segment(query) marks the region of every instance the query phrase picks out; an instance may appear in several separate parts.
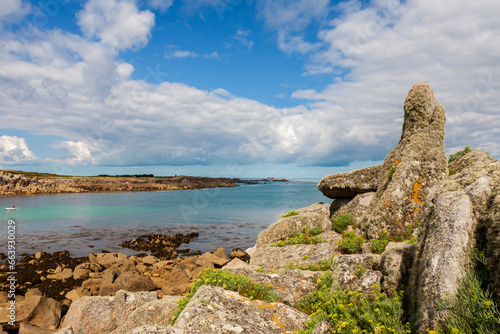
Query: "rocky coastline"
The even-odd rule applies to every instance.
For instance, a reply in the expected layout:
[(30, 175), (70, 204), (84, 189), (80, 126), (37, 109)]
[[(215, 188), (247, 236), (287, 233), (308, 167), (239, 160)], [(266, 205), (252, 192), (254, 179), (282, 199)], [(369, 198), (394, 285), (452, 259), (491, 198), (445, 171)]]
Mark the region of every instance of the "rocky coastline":
[(23, 174), (17, 174), (7, 171), (0, 171), (0, 196), (19, 196), (53, 194), (64, 194), (94, 192), (123, 192), (156, 191), (180, 190), (225, 187), (235, 187), (247, 181), (238, 179), (201, 177), (191, 176), (155, 177), (42, 177), (44, 178), (24, 176)]
[(24, 259), (17, 272), (28, 273), (19, 286), (18, 310), (15, 327), (8, 327), (7, 277), (1, 280), (0, 324), (4, 332), (25, 334), (32, 333), (86, 334), (109, 333), (144, 334), (170, 333), (183, 334), (235, 334), (288, 333), (313, 334), (346, 333), (450, 334), (461, 333), (500, 333), (500, 169), (500, 161), (479, 150), (464, 150), (447, 159), (444, 148), (445, 110), (436, 101), (429, 85), (420, 82), (409, 91), (404, 104), (404, 122), (401, 140), (388, 154), (382, 165), (324, 177), (318, 186), (319, 190), (334, 201), (330, 204), (318, 203), (286, 213), (277, 221), (259, 234), (255, 246), (244, 251), (234, 248), (229, 257), (224, 249), (182, 257), (174, 250), (180, 242), (187, 242), (196, 235), (174, 236), (148, 235), (124, 242), (125, 246), (156, 253), (128, 256), (118, 253), (94, 253), (85, 258), (72, 259), (66, 252), (52, 254), (40, 253)]

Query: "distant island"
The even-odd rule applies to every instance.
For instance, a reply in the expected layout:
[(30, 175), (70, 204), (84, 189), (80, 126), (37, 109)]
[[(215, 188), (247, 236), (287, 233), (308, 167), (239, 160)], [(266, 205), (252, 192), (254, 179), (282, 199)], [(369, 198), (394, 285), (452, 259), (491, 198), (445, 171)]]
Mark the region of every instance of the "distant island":
[(262, 180), (247, 180), (236, 178), (217, 178), (194, 176), (179, 175), (171, 176), (156, 176), (153, 174), (140, 174), (112, 175), (102, 174), (95, 176), (72, 176), (47, 173), (32, 172), (12, 170), (0, 170), (0, 196), (17, 196), (51, 194), (98, 192), (127, 192), (181, 190), (226, 187), (236, 187), (240, 184), (257, 184), (264, 181), (285, 182), (289, 182), (284, 179), (277, 180), (270, 178)]

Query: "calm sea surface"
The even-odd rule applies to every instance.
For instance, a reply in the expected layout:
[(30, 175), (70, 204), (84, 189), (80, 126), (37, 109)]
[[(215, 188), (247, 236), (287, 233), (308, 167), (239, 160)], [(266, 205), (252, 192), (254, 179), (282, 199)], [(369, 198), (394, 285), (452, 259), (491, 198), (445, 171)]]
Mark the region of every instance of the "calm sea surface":
[[(315, 188), (319, 180), (294, 180), (290, 182), (253, 185), (241, 185), (240, 187), (177, 191), (121, 193), (95, 193), (22, 197), (0, 197), (0, 214), (1, 228), (5, 231), (0, 231), (0, 252), (7, 253), (7, 221), (13, 218), (17, 227), (16, 236), (18, 255), (22, 252), (33, 253), (40, 251), (54, 252), (67, 249), (74, 256), (86, 256), (91, 253), (103, 250), (133, 254), (134, 251), (122, 248), (119, 244), (123, 241), (132, 239), (144, 234), (169, 234), (197, 232), (201, 235), (189, 243), (181, 246), (180, 249), (188, 248), (192, 250), (210, 251), (223, 246), (227, 251), (237, 247), (244, 249), (254, 245), (258, 233), (277, 220), (282, 213), (318, 202), (331, 202)], [(16, 206), (18, 210), (13, 212), (4, 210), (4, 207)]]

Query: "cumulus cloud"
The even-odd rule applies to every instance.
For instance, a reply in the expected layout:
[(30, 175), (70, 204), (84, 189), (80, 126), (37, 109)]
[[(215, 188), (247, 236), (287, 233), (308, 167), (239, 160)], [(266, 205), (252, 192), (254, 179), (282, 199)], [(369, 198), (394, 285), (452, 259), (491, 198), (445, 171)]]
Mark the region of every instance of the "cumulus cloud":
[[(150, 36), (150, 31), (154, 24), (154, 14), (147, 10), (143, 11), (139, 11), (134, 0), (89, 0), (85, 5), (82, 11), (78, 13), (78, 23), (83, 32), (90, 37), (94, 37), (118, 50), (124, 50), (135, 46), (137, 47), (144, 46), (147, 42)], [(157, 0), (152, 2), (157, 5)]]
[(59, 158), (53, 161), (68, 165), (72, 165), (77, 164), (86, 165), (92, 162), (93, 158), (91, 153), (97, 149), (91, 147), (88, 143), (82, 142), (68, 141), (64, 141), (53, 144), (53, 148), (58, 149), (66, 150), (69, 154), (65, 156), (57, 157)]
[[(500, 81), (497, 58), (500, 53), (500, 24), (495, 15), (495, 3), (485, 0), (474, 2), (444, 0), (438, 4), (425, 0), (398, 1), (378, 0), (364, 6), (352, 0), (332, 10), (322, 1), (313, 2), (321, 9), (338, 11), (337, 18), (329, 20), (314, 7), (307, 15), (279, 1), (280, 6), (261, 1), (262, 8), (283, 8), (286, 20), (275, 26), (278, 44), (280, 30), (289, 37), (298, 36), (295, 45), (286, 52), (308, 54), (306, 73), (310, 75), (330, 75), (333, 81), (322, 89), (306, 89), (292, 93), (298, 106), (293, 108), (276, 108), (257, 101), (235, 96), (223, 89), (204, 90), (178, 83), (165, 82), (155, 85), (131, 78), (133, 66), (116, 59), (116, 50), (147, 42), (150, 26), (142, 23), (143, 31), (136, 34), (118, 29), (121, 25), (99, 14), (99, 4), (92, 0), (84, 8), (83, 16), (96, 18), (96, 26), (90, 29), (90, 21), (81, 20), (89, 30), (86, 38), (59, 31), (43, 31), (38, 39), (20, 41), (6, 34), (0, 36), (0, 93), (2, 125), (68, 139), (54, 146), (69, 152), (59, 160), (72, 164), (91, 164), (113, 166), (152, 165), (164, 164), (287, 163), (324, 166), (346, 165), (354, 161), (381, 160), (396, 143), (401, 133), (403, 100), (414, 82), (426, 81), (431, 84), (438, 100), (448, 110), (447, 143), (449, 149), (469, 146), (485, 149), (494, 155), (500, 155), (500, 121), (498, 114)], [(131, 1), (100, 1), (101, 6), (125, 6), (118, 13), (126, 12), (141, 18), (150, 12), (139, 12)], [(307, 39), (304, 30), (310, 20), (324, 20), (317, 32), (317, 38)], [(17, 151), (8, 153), (11, 161), (16, 157), (30, 160), (29, 149), (23, 150), (19, 141)]]
[(15, 22), (17, 21), (29, 13), (31, 7), (29, 4), (25, 4), (22, 0), (2, 0), (2, 6), (0, 6), (0, 20), (6, 22)]
[(4, 135), (0, 137), (0, 163), (8, 165), (15, 164), (28, 164), (36, 162), (38, 158), (36, 156), (33, 152), (31, 152), (24, 138), (20, 138), (20, 137)]

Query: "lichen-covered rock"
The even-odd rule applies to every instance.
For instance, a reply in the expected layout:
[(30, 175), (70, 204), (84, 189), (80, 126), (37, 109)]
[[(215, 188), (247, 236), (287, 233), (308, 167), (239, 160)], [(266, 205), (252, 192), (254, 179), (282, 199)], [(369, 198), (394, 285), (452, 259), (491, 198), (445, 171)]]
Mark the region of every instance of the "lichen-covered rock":
[(471, 200), (455, 181), (450, 181), (431, 189), (425, 211), (425, 218), (418, 236), (418, 241), (410, 283), (411, 299), (416, 302), (416, 320), (415, 325), (418, 333), (423, 333), (428, 328), (435, 329), (445, 319), (447, 312), (436, 307), (438, 302), (445, 298), (445, 293), (453, 295), (457, 292), (458, 280), (465, 276), (471, 265), (471, 252), (475, 242), (474, 233), (476, 222), (473, 217)]
[(39, 327), (34, 326), (25, 324), (21, 324), (20, 328), (19, 329), (19, 334), (74, 334), (73, 330), (70, 327), (62, 329), (43, 329)]
[(343, 198), (352, 198), (359, 194), (370, 192), (374, 192), (378, 189), (380, 175), (383, 171), (382, 165), (378, 165), (342, 173), (329, 175), (323, 178), (317, 186), (320, 191), (327, 197), (332, 199)]
[(240, 333), (253, 334), (270, 333), (290, 333), (303, 327), (309, 316), (287, 305), (277, 302), (271, 303), (259, 300), (252, 300), (232, 291), (227, 291), (219, 287), (201, 286), (180, 315), (174, 327), (186, 330), (195, 330), (205, 333), (221, 334)]
[(170, 324), (170, 319), (176, 306), (176, 303), (182, 296), (164, 296), (162, 299), (154, 300), (143, 305), (132, 311), (129, 316), (118, 323), (119, 327), (111, 333), (114, 334), (126, 334), (138, 327), (143, 326), (161, 326), (168, 327)]
[(382, 273), (379, 271), (368, 270), (370, 271), (368, 271), (362, 275), (360, 285), (360, 289), (366, 291), (374, 289), (375, 284), (376, 285), (380, 286), (381, 281), (382, 277)]
[(300, 265), (317, 264), (324, 260), (330, 260), (335, 251), (339, 247), (334, 243), (323, 242), (325, 243), (291, 245), (283, 247), (266, 246), (257, 249), (250, 259), (250, 266), (260, 267), (267, 271), (268, 270), (282, 268), (291, 263), (295, 265)]
[(313, 204), (312, 206), (298, 210), (301, 214), (280, 219), (275, 223), (271, 225), (265, 230), (260, 233), (255, 244), (257, 248), (264, 246), (293, 235), (294, 231), (302, 231), (302, 227), (309, 229), (316, 227), (326, 230), (331, 229), (331, 223), (329, 219), (329, 204)]
[(497, 195), (492, 203), (492, 215), (491, 222), (487, 228), (487, 251), (488, 257), (486, 261), (492, 282), (492, 289), (496, 296), (496, 300), (500, 300), (500, 231), (500, 195)]
[(394, 243), (390, 242), (381, 256), (380, 266), (383, 277), (381, 286), (383, 291), (388, 291), (392, 289), (396, 291), (401, 285), (408, 286), (408, 279), (410, 272), (416, 247), (412, 244), (402, 243)]
[(422, 221), (422, 211), (423, 205), (426, 201), (429, 187), (444, 179), (448, 173), (448, 164), (444, 149), (445, 110), (442, 105), (438, 105), (431, 88), (425, 83), (420, 83), (413, 86), (406, 98), (404, 106), (404, 121), (402, 135), (399, 142), (393, 150), (389, 152), (383, 163), (383, 170), (379, 179), (377, 191), (366, 211), (365, 219), (361, 220), (362, 228), (367, 231), (369, 238), (378, 238), (378, 232), (388, 229), (391, 235), (399, 235), (405, 227), (413, 226)]
[(75, 334), (93, 334), (110, 333), (118, 327), (135, 310), (147, 303), (159, 298), (156, 292), (142, 292), (132, 293), (124, 291), (119, 291), (114, 297), (102, 297), (98, 296), (92, 297), (83, 297), (73, 302), (70, 307), (62, 323), (62, 327), (72, 327)]
[[(380, 255), (372, 254), (350, 254), (348, 255), (339, 255), (334, 257), (331, 269), (332, 271), (332, 289), (356, 289), (361, 287), (362, 280), (363, 276), (367, 271), (378, 270), (380, 259)], [(365, 281), (365, 285), (370, 283)]]
[(293, 306), (299, 302), (303, 298), (315, 290), (317, 286), (308, 280), (305, 280), (294, 277), (281, 274), (272, 274), (256, 272), (247, 267), (247, 268), (229, 270), (236, 274), (241, 274), (255, 282), (265, 286), (272, 285), (271, 293), (273, 292), (280, 296), (285, 304)]
[(184, 330), (177, 328), (169, 327), (147, 326), (141, 326), (139, 327), (134, 329), (127, 333), (128, 334), (208, 334), (210, 333), (206, 333), (197, 331), (188, 330)]
[(455, 172), (450, 178), (461, 185), (470, 199), (473, 207), (473, 213), (474, 217), (478, 222), (477, 230), (478, 234), (486, 237), (486, 246), (485, 253), (487, 256), (486, 261), (492, 282), (492, 290), (496, 296), (497, 300), (500, 300), (500, 257), (500, 161), (490, 157), (488, 153), (478, 150), (474, 150), (452, 162), (449, 167)]
[(375, 192), (370, 192), (368, 193), (360, 194), (355, 197), (351, 200), (345, 204), (341, 205), (337, 205), (337, 199), (332, 203), (331, 218), (332, 223), (340, 214), (347, 214), (353, 216), (353, 223), (357, 225), (361, 223), (364, 218), (367, 209), (369, 205), (375, 194)]

